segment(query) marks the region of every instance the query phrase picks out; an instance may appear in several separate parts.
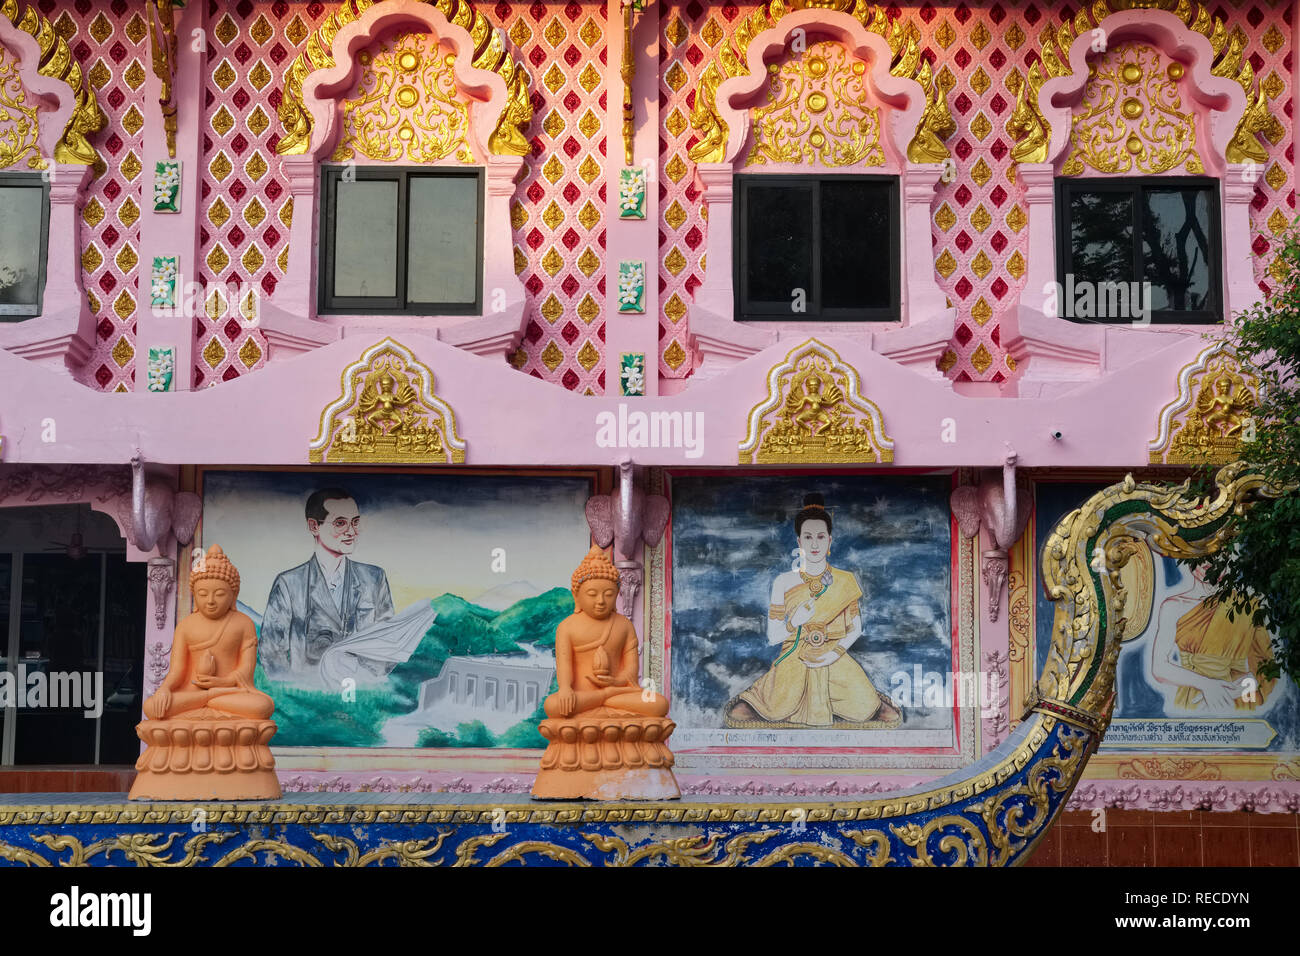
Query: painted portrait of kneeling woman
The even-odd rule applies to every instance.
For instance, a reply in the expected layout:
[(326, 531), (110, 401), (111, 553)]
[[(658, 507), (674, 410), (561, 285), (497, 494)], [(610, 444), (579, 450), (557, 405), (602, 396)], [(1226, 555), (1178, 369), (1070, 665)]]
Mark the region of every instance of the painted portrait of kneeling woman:
[(786, 728), (895, 729), (902, 723), (901, 709), (875, 687), (859, 662), (847, 652), (863, 635), (860, 603), (864, 594), (854, 573), (829, 565), (833, 521), (821, 494), (809, 494), (793, 520), (799, 555), (792, 569), (778, 575), (772, 585), (767, 626), (768, 643), (780, 646), (773, 663), (762, 676), (728, 703), (724, 725), (730, 728)]

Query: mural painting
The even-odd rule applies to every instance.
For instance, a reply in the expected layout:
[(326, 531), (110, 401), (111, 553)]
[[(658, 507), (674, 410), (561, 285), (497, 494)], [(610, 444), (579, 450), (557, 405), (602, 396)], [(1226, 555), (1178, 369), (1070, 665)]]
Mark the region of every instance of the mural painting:
[(912, 747), (953, 745), (956, 650), (952, 608), (952, 536), (947, 497), (951, 490), (950, 476), (734, 476), (679, 475), (672, 478), (671, 689), (679, 746), (750, 745), (814, 747)]
[(203, 537), (221, 543), (244, 575), (239, 607), (257, 623), (259, 638), (258, 686), (276, 699), (277, 746), (422, 747), (545, 747), (536, 725), (543, 718), (542, 701), (554, 688), (553, 646), (556, 624), (574, 610), (567, 574), (552, 556), (586, 551), (590, 542), (582, 506), (592, 491), (590, 478), (249, 471), (206, 471)]
[[(1210, 592), (1200, 567), (1190, 568), (1171, 558), (1152, 555), (1147, 551), (1134, 560), (1127, 614), (1130, 623), (1123, 634), (1116, 679), (1117, 703), (1102, 751), (1202, 748), (1249, 751), (1294, 751), (1300, 744), (1300, 717), (1295, 706), (1296, 689), (1294, 683), (1259, 677), (1259, 665), (1272, 659), (1271, 636), (1244, 614), (1229, 616), (1227, 607), (1203, 600)], [(1050, 482), (1036, 484), (1035, 545), (1039, 550), (1056, 521), (1106, 484), (1102, 483)], [(1036, 669), (1041, 666), (1052, 628), (1052, 607), (1040, 590), (1036, 597)]]

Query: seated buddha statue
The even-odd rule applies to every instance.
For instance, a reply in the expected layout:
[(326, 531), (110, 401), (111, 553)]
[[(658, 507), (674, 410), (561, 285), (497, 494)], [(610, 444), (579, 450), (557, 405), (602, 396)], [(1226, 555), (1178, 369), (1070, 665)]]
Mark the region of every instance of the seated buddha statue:
[(239, 589), (239, 573), (217, 544), (212, 546), (191, 568), (190, 585), (197, 610), (179, 622), (175, 630), (168, 671), (158, 690), (143, 703), (146, 718), (136, 729), (146, 748), (136, 765), (139, 772), (131, 798), (168, 799), (270, 799), (281, 795), (268, 745), (277, 728), (270, 718), (276, 709), (273, 699), (253, 686), (257, 656), (257, 635), (253, 619), (234, 608)]
[(549, 743), (532, 794), (539, 798), (647, 799), (677, 798), (680, 794), (671, 770), (673, 758), (665, 743), (675, 726), (667, 717), (668, 700), (650, 688), (642, 689), (639, 682), (638, 637), (630, 620), (615, 611), (620, 573), (599, 547), (593, 546), (571, 577), (576, 611), (557, 625), (555, 640), (557, 690), (542, 703), (547, 717), (538, 728)]

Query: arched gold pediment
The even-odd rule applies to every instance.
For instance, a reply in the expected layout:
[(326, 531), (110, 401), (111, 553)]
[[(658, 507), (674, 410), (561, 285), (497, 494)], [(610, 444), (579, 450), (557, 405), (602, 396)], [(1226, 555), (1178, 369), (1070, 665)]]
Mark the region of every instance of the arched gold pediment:
[[(1257, 136), (1275, 137), (1281, 134), (1279, 119), (1270, 112), (1267, 99), (1244, 52), (1248, 39), (1240, 28), (1229, 29), (1222, 18), (1212, 16), (1204, 5), (1186, 0), (1096, 0), (1089, 6), (1080, 9), (1073, 19), (1057, 24), (1047, 23), (1039, 33), (1041, 66), (1036, 62), (1024, 78), (1015, 72), (1017, 100), (1006, 131), (1017, 141), (1011, 152), (1015, 162), (1043, 162), (1049, 159), (1052, 128), (1039, 95), (1044, 82), (1074, 75), (1070, 49), (1086, 38), (1093, 43), (1099, 29), (1105, 37), (1103, 22), (1112, 14), (1132, 10), (1152, 10), (1157, 18), (1170, 14), (1191, 30), (1205, 37), (1211, 49), (1211, 76), (1238, 82), (1246, 95), (1246, 107), (1224, 148), (1221, 156), (1229, 163), (1267, 162), (1267, 151)], [(1134, 155), (1142, 145), (1143, 135), (1130, 121), (1117, 141), (1119, 149)], [(1144, 112), (1127, 118), (1138, 121), (1169, 111), (1160, 109), (1159, 99), (1146, 95), (1138, 97)], [(1168, 63), (1166, 76), (1175, 83), (1183, 79), (1182, 63)], [(1067, 175), (1081, 173), (1085, 157), (1074, 151)], [(1102, 113), (1090, 98), (1081, 115)], [(1100, 165), (1089, 163), (1103, 172), (1108, 172), (1104, 158)], [(1152, 143), (1160, 142), (1160, 136), (1148, 136)], [(1124, 97), (1113, 106), (1121, 111)], [(1185, 150), (1179, 161), (1190, 159)], [(1186, 125), (1179, 119), (1173, 126)]]
[(842, 360), (834, 350), (815, 340), (810, 340), (792, 350), (783, 361), (771, 369), (768, 376), (768, 395), (748, 414), (746, 438), (739, 445), (739, 464), (839, 464), (893, 462), (894, 442), (886, 435), (880, 408), (860, 394), (860, 378), (856, 370)]
[(433, 372), (404, 346), (389, 337), (369, 348), (341, 373), (341, 395), (321, 412), (319, 433), (309, 446), (310, 462), (383, 463), (414, 464), (423, 463), (464, 463), (467, 443), (458, 435), (454, 410), (435, 394)]
[(99, 153), (88, 139), (90, 135), (103, 129), (108, 121), (98, 104), (95, 90), (85, 77), (79, 63), (63, 37), (57, 33), (48, 18), (41, 14), (34, 4), (20, 5), (17, 0), (0, 0), (0, 16), (35, 39), (39, 48), (38, 75), (65, 83), (69, 91), (72, 108), (61, 135), (54, 147), (52, 159), (58, 163), (67, 164), (94, 165), (100, 161)]
[(717, 55), (701, 75), (690, 126), (698, 132), (700, 139), (687, 153), (695, 162), (726, 162), (728, 154), (729, 125), (718, 102), (718, 89), (728, 79), (751, 76), (748, 60), (752, 43), (759, 35), (776, 28), (787, 15), (803, 10), (818, 10), (834, 16), (849, 15), (868, 31), (886, 39), (890, 51), (889, 72), (891, 76), (917, 80), (925, 94), (925, 107), (919, 123), (906, 151), (909, 161), (920, 163), (941, 162), (951, 155), (943, 141), (957, 129), (946, 102), (946, 93), (933, 77), (929, 63), (921, 56), (920, 33), (915, 25), (889, 21), (883, 9), (859, 0), (771, 0), (740, 21), (731, 35), (719, 42)]
[(1258, 371), (1240, 358), (1227, 342), (1221, 341), (1201, 351), (1196, 360), (1180, 370), (1177, 397), (1162, 409), (1157, 422), (1157, 435), (1149, 444), (1150, 463), (1171, 464), (1224, 464), (1242, 458), (1243, 444), (1253, 440), (1253, 412), (1260, 399), (1261, 382)]
[[(497, 73), (506, 82), (507, 94), (506, 103), (488, 145), (490, 152), (499, 155), (526, 155), (532, 148), (523, 132), (533, 119), (533, 108), (528, 95), (529, 77), (526, 66), (508, 53), (505, 32), (491, 24), (468, 0), (423, 0), (444, 14), (448, 22), (468, 31), (473, 42), (472, 67)], [(276, 151), (283, 155), (307, 153), (311, 139), (313, 120), (303, 101), (303, 82), (313, 72), (335, 66), (332, 45), (340, 29), (360, 18), (365, 11), (376, 5), (376, 0), (343, 0), (338, 9), (324, 20), (285, 74), (283, 96), (278, 114), (285, 130)]]

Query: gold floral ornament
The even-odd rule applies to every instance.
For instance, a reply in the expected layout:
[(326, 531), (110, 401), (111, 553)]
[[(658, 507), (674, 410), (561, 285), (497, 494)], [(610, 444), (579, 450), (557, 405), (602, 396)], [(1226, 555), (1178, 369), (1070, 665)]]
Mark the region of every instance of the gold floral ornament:
[[(1040, 33), (1041, 60), (1048, 79), (1072, 74), (1068, 52), (1076, 37), (1089, 33), (1113, 12), (1131, 9), (1158, 9), (1170, 12), (1209, 41), (1214, 59), (1211, 71), (1214, 76), (1237, 79), (1246, 94), (1248, 104), (1225, 151), (1226, 159), (1231, 163), (1267, 162), (1267, 152), (1258, 135), (1276, 143), (1285, 134), (1282, 124), (1269, 110), (1267, 97), (1258, 84), (1249, 60), (1243, 53), (1249, 40), (1239, 27), (1229, 31), (1223, 19), (1211, 15), (1203, 4), (1182, 0), (1095, 0), (1089, 7), (1080, 9), (1074, 18), (1056, 26), (1046, 25)], [(1166, 75), (1175, 85), (1185, 77), (1185, 65), (1174, 60), (1167, 68)], [(1030, 100), (1034, 111), (1038, 110), (1038, 89), (1031, 84)]]
[(372, 55), (361, 54), (364, 67), (355, 90), (355, 98), (342, 101), (343, 129), (332, 160), (343, 161), (353, 158), (356, 153), (381, 162), (397, 162), (405, 155), (412, 163), (433, 163), (453, 154), (463, 163), (475, 162), (466, 137), (470, 124), (468, 104), (459, 98), (453, 74), (455, 56), (424, 42), (428, 35), (408, 33), (378, 44)]
[(884, 165), (885, 155), (879, 144), (879, 108), (871, 106), (865, 74), (867, 66), (862, 60), (848, 56), (842, 45), (827, 40), (810, 45), (803, 54), (792, 54), (785, 62), (770, 69), (766, 103), (753, 109), (753, 145), (744, 165), (821, 162), (825, 166)]
[(29, 168), (38, 168), (42, 162), (38, 146), (39, 123), (37, 105), (28, 103), (26, 91), (18, 74), (17, 60), (7, 54), (6, 49), (0, 45), (0, 170), (16, 165), (26, 156)]
[(895, 443), (885, 433), (880, 408), (859, 394), (859, 376), (853, 367), (843, 362), (835, 351), (814, 339), (793, 349), (784, 360), (768, 372), (768, 396), (749, 412), (746, 437), (739, 445), (739, 464), (892, 463)]
[(20, 7), (17, 0), (0, 0), (0, 15), (37, 40), (40, 52), (37, 74), (64, 82), (71, 90), (75, 98), (75, 107), (54, 150), (54, 161), (63, 164), (94, 165), (100, 161), (99, 152), (88, 142), (88, 136), (103, 129), (107, 123), (107, 118), (99, 107), (94, 89), (85, 79), (80, 65), (73, 56), (64, 37), (56, 33), (50, 21), (38, 12), (35, 6)]
[(403, 345), (389, 338), (371, 347), (341, 374), (341, 396), (322, 411), (319, 432), (308, 448), (310, 462), (385, 463), (464, 463), (467, 445), (458, 435), (454, 412), (447, 403), (435, 395), (433, 373)]
[(1243, 456), (1243, 443), (1248, 444), (1254, 437), (1253, 413), (1261, 398), (1260, 374), (1254, 367), (1241, 360), (1228, 344), (1221, 341), (1203, 350), (1196, 360), (1180, 370), (1178, 396), (1161, 411), (1157, 421), (1157, 436), (1149, 444), (1150, 463), (1171, 464), (1225, 464)]
[(1182, 77), (1181, 63), (1168, 63), (1158, 50), (1146, 44), (1126, 43), (1111, 47), (1102, 58), (1091, 64), (1089, 79), (1084, 89), (1083, 110), (1073, 115), (1071, 134), (1071, 151), (1062, 168), (1062, 175), (1078, 175), (1088, 166), (1102, 173), (1119, 174), (1136, 169), (1151, 176), (1181, 167), (1195, 176), (1205, 172), (1196, 147), (1196, 113), (1183, 111), (1179, 85), (1174, 76)]
[(859, 0), (773, 0), (739, 21), (731, 35), (718, 44), (715, 57), (701, 74), (696, 91), (696, 104), (689, 122), (700, 138), (687, 154), (696, 162), (721, 162), (725, 158), (728, 128), (720, 113), (716, 99), (717, 89), (727, 79), (749, 75), (747, 59), (750, 44), (757, 35), (776, 26), (789, 13), (806, 8), (830, 10), (851, 15), (869, 30), (885, 38), (891, 50), (891, 75), (916, 79), (924, 88), (928, 100), (921, 123), (908, 148), (908, 158), (914, 162), (941, 162), (950, 155), (943, 141), (955, 131), (956, 127), (947, 105), (945, 93), (932, 77), (928, 63), (920, 56), (920, 31), (914, 24), (890, 23), (883, 9)]
[[(497, 73), (505, 80), (507, 89), (506, 104), (487, 145), (493, 155), (525, 155), (532, 150), (525, 131), (533, 120), (533, 109), (529, 94), (529, 75), (522, 61), (517, 62), (507, 51), (506, 34), (495, 27), (466, 0), (425, 0), (445, 15), (448, 21), (467, 30), (474, 42), (473, 67)], [(333, 66), (332, 44), (340, 29), (358, 19), (377, 0), (345, 0), (308, 39), (305, 48), (293, 62), (285, 75), (283, 96), (278, 114), (285, 131), (276, 147), (280, 155), (306, 154), (311, 136), (312, 120), (302, 101), (302, 83), (311, 72)]]

